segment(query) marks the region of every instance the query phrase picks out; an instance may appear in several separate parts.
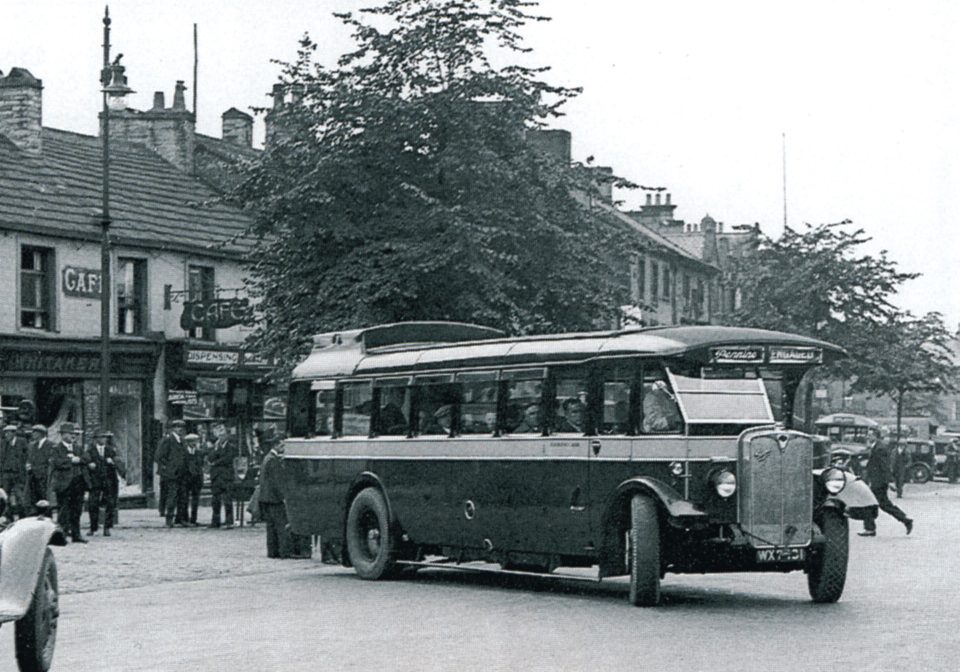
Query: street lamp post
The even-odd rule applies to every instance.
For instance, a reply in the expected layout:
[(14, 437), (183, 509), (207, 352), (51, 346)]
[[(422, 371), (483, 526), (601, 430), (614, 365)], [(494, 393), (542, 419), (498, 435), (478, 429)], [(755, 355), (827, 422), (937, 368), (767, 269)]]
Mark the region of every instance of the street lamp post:
[(101, 344), (99, 411), (99, 425), (102, 431), (109, 429), (110, 385), (111, 357), (110, 339), (111, 317), (110, 307), (112, 295), (110, 239), (111, 216), (110, 211), (110, 112), (113, 107), (122, 107), (125, 95), (133, 91), (127, 87), (123, 66), (119, 65), (120, 55), (112, 65), (110, 59), (110, 23), (109, 10), (106, 6), (103, 21), (103, 67), (101, 71), (102, 99), (102, 210), (100, 222), (101, 226)]

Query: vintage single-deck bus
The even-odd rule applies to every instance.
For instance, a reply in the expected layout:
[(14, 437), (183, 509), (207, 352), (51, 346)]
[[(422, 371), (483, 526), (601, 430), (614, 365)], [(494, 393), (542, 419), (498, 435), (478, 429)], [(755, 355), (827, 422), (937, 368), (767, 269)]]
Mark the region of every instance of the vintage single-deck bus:
[(320, 536), (341, 549), (343, 562), (365, 579), (382, 579), (406, 567), (476, 565), (502, 571), (550, 573), (561, 567), (597, 567), (597, 578), (629, 574), (630, 601), (638, 606), (658, 604), (662, 577), (668, 572), (805, 571), (814, 602), (833, 602), (841, 596), (846, 576), (848, 533), (843, 501), (834, 497), (847, 481), (840, 469), (813, 470), (811, 437), (789, 428), (795, 391), (806, 370), (844, 354), (837, 346), (797, 335), (745, 328), (690, 326), (510, 338), (491, 328), (457, 323), (419, 321), (316, 335), (312, 352), (293, 372), (285, 447), (288, 513), (294, 532)]

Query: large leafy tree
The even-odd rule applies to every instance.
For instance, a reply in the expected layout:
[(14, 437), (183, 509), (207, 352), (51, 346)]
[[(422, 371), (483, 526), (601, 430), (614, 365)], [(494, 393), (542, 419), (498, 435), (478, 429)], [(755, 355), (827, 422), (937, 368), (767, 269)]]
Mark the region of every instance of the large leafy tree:
[(231, 197), (253, 212), (259, 244), (251, 259), (249, 284), (263, 318), (251, 345), (289, 365), (300, 356), (303, 341), (318, 331), (411, 319), (444, 319), (480, 322), (520, 333), (592, 328), (624, 300), (618, 278), (626, 266), (626, 231), (591, 207), (598, 173), (585, 166), (572, 166), (537, 148), (529, 133), (560, 114), (561, 105), (578, 91), (542, 82), (543, 70), (515, 64), (494, 66), (490, 51), (524, 60), (519, 30), (527, 21), (544, 19), (527, 13), (533, 3), (522, 0), (391, 0), (380, 6), (337, 17), (352, 28), (357, 49), (341, 57), (335, 68), (323, 68), (314, 61), (315, 45), (305, 36), (295, 62), (284, 64), (281, 83), (291, 98), (269, 114), (277, 130), (269, 146)]

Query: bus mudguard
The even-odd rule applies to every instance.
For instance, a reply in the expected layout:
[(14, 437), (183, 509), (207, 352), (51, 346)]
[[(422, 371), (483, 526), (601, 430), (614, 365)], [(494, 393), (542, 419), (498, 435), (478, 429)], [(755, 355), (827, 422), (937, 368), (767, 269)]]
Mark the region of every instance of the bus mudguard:
[(627, 495), (637, 493), (643, 493), (653, 496), (659, 503), (669, 518), (687, 522), (699, 519), (706, 520), (707, 514), (687, 500), (673, 487), (656, 478), (644, 476), (638, 476), (625, 481), (618, 486), (613, 497), (614, 502), (621, 501)]

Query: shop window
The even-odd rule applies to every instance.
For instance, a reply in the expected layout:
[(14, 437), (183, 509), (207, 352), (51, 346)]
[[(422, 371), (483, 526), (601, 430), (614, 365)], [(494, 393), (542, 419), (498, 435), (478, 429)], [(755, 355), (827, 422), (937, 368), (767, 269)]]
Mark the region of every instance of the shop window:
[(117, 333), (121, 334), (138, 335), (143, 334), (146, 329), (146, 260), (120, 257), (118, 261), (116, 283), (117, 317), (118, 316)]
[[(213, 301), (216, 295), (214, 271), (214, 267), (196, 266), (191, 265), (188, 269), (188, 296), (190, 301)], [(193, 327), (188, 331), (189, 338), (211, 341), (215, 340), (215, 329), (208, 327)]]
[(53, 249), (46, 248), (23, 246), (21, 250), (20, 273), (20, 327), (47, 330), (54, 330), (53, 299), (54, 278), (53, 265)]

